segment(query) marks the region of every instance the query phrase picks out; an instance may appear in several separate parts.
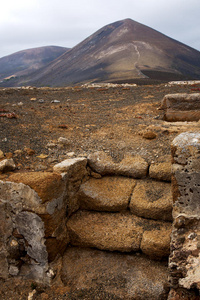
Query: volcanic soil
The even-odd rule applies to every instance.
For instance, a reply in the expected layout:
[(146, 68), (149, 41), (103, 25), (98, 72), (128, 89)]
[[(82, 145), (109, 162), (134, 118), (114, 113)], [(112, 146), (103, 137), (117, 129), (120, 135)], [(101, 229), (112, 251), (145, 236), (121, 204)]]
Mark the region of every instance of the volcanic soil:
[[(122, 85), (114, 88), (102, 87), (46, 88), (30, 88), (26, 89), (16, 88), (0, 89), (0, 149), (7, 158), (13, 157), (19, 171), (24, 169), (35, 170), (50, 170), (55, 163), (67, 158), (77, 156), (85, 156), (94, 151), (104, 151), (111, 155), (113, 159), (119, 161), (127, 152), (133, 155), (141, 155), (150, 163), (154, 160), (161, 160), (163, 156), (170, 155), (170, 144), (174, 137), (184, 131), (199, 131), (200, 122), (180, 122), (170, 123), (163, 120), (163, 111), (159, 109), (161, 100), (166, 94), (175, 93), (195, 93), (199, 86), (180, 85), (171, 87), (164, 84), (159, 85), (143, 85), (125, 87)], [(149, 139), (146, 132), (151, 132)]]

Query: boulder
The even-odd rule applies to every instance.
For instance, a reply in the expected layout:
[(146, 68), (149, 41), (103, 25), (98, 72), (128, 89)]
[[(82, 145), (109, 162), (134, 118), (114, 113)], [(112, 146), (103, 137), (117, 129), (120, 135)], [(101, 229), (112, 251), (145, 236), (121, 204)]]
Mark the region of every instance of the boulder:
[(140, 244), (142, 237), (143, 230), (141, 225), (139, 223), (140, 219), (138, 217), (125, 213), (103, 213), (97, 212), (79, 211), (70, 217), (67, 223), (67, 228), (69, 233), (70, 239), (71, 244), (75, 246), (88, 247), (94, 247), (102, 250), (119, 251), (125, 252), (136, 251), (140, 250)]
[(168, 272), (166, 263), (157, 261), (153, 261), (142, 255), (126, 254), (114, 253), (92, 249), (74, 248), (68, 248), (64, 255), (61, 273), (61, 278), (64, 285), (70, 288), (66, 294), (67, 299), (102, 299), (129, 300), (133, 299), (137, 300), (146, 299), (162, 300), (167, 299), (167, 295), (169, 290), (168, 282), (167, 278)]
[(154, 179), (164, 181), (166, 181), (170, 182), (171, 180), (171, 162), (169, 161), (170, 162), (155, 163), (151, 164), (150, 168), (149, 169), (149, 176)]
[(0, 172), (6, 172), (15, 170), (16, 167), (14, 162), (12, 158), (8, 159), (4, 159), (1, 161), (0, 162)]
[(130, 211), (138, 216), (151, 219), (172, 221), (172, 204), (171, 185), (168, 183), (149, 180), (139, 180), (133, 192), (130, 203)]
[(97, 179), (93, 178), (84, 183), (80, 186), (79, 195), (79, 199), (80, 207), (83, 209), (102, 211), (111, 211), (109, 212), (121, 211), (127, 209), (130, 197), (132, 193), (134, 187), (136, 183), (134, 179), (131, 179), (122, 177), (110, 176), (106, 176), (101, 179)]

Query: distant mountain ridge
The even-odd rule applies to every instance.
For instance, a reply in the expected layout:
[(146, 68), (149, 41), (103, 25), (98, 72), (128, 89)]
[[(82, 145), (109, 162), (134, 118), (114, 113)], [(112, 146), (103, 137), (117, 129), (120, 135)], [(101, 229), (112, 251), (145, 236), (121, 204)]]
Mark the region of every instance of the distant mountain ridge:
[(30, 75), (33, 72), (45, 66), (67, 51), (69, 48), (54, 46), (45, 46), (43, 47), (39, 47), (20, 51), (10, 55), (0, 58), (0, 80), (7, 79), (11, 77), (18, 77)]
[(136, 79), (145, 80), (171, 80), (200, 79), (200, 52), (165, 35), (151, 28), (129, 19), (125, 19), (105, 26), (68, 51), (37, 71), (37, 70), (28, 78), (23, 78), (25, 84), (39, 86), (66, 86), (89, 82), (130, 82)]

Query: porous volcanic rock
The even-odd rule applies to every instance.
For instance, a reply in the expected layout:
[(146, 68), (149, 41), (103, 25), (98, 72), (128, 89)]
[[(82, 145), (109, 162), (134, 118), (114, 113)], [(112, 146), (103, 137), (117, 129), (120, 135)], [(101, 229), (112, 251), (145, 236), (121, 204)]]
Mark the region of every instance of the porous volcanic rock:
[(199, 263), (200, 259), (200, 245), (199, 241), (200, 231), (199, 208), (200, 192), (200, 158), (199, 154), (200, 144), (200, 132), (184, 132), (177, 136), (174, 140), (171, 147), (173, 160), (173, 182), (172, 189), (174, 206), (173, 215), (173, 222), (171, 242), (171, 251), (169, 260), (170, 282), (173, 288), (179, 287), (187, 290), (194, 289), (199, 293), (200, 289), (200, 267)]
[(8, 254), (8, 251), (6, 246), (12, 233), (13, 229), (13, 227), (11, 219), (8, 215), (7, 210), (7, 204), (2, 201), (0, 201), (0, 250), (1, 248), (0, 255), (0, 277), (4, 279), (8, 278), (9, 274), (7, 258)]
[(171, 186), (169, 183), (161, 182), (150, 180), (139, 180), (136, 186), (131, 197), (130, 205), (130, 209), (132, 213), (142, 217), (151, 219), (172, 221), (172, 203)]
[(105, 176), (104, 178), (98, 179), (93, 178), (88, 181), (84, 183), (80, 186), (79, 194), (79, 198), (80, 208), (85, 209), (101, 211), (111, 211), (111, 212), (124, 210), (128, 208), (129, 199), (136, 183), (137, 182), (133, 179), (126, 178), (122, 177), (110, 176)]
[(158, 135), (154, 132), (150, 130), (145, 130), (147, 131), (143, 131), (141, 134), (143, 138), (151, 140), (156, 138), (157, 136)]

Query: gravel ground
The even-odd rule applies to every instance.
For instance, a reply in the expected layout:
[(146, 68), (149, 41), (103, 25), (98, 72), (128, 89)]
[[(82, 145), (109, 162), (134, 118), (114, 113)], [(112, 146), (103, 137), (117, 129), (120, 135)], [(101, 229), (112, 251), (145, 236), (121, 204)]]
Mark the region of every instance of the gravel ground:
[[(196, 130), (197, 125), (185, 124), (168, 123), (162, 120), (163, 111), (157, 110), (164, 95), (171, 93), (193, 92), (194, 87), (188, 86), (179, 86), (169, 87), (162, 84), (161, 85), (106, 88), (87, 88), (77, 87), (73, 88), (9, 89), (0, 89), (0, 119), (1, 123), (0, 134), (0, 149), (9, 157), (13, 156), (20, 169), (24, 168), (36, 170), (42, 168), (51, 168), (52, 164), (67, 157), (68, 153), (74, 152), (74, 156), (84, 155), (97, 150), (102, 150), (110, 153), (113, 159), (120, 160), (126, 151), (132, 154), (138, 154), (150, 161), (157, 159), (162, 156), (170, 154), (170, 143), (178, 133), (187, 130)], [(151, 130), (156, 134), (156, 138), (152, 140), (143, 138), (142, 133), (146, 130)], [(7, 118), (1, 114), (14, 113), (15, 118)], [(64, 142), (58, 143), (58, 137), (65, 137)], [(37, 158), (42, 154), (46, 154), (45, 158)]]

